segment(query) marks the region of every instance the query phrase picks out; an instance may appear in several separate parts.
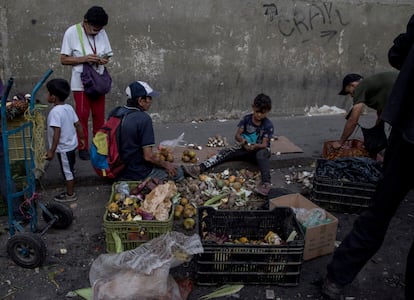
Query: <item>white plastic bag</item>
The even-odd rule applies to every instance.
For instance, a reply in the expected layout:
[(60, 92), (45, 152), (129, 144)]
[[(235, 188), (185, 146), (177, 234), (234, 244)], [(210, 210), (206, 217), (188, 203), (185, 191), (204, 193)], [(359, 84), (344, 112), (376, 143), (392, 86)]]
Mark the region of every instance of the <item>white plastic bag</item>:
[(178, 138), (171, 140), (165, 140), (160, 142), (159, 147), (159, 148), (163, 148), (162, 147), (174, 149), (175, 147), (180, 146), (180, 147), (185, 146), (186, 142), (184, 139), (184, 131)]
[(200, 237), (196, 234), (189, 236), (179, 232), (172, 231), (164, 234), (134, 249), (115, 254), (101, 254), (92, 264), (89, 274), (89, 278), (93, 291), (93, 300), (151, 300), (158, 299), (167, 300), (185, 300), (180, 295), (177, 284), (169, 273), (170, 269), (190, 260), (192, 255), (202, 253), (203, 249)]
[(306, 227), (310, 227), (317, 226), (326, 222), (327, 217), (326, 216), (326, 212), (324, 209), (320, 208), (313, 208), (309, 209), (301, 208), (291, 208), (295, 211), (296, 217), (301, 224)]

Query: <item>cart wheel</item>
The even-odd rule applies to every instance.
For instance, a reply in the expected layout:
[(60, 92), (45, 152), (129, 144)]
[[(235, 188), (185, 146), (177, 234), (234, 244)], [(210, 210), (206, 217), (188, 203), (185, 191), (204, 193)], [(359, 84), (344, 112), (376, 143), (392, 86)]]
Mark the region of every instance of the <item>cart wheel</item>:
[[(67, 206), (63, 204), (59, 203), (47, 203), (45, 205), (48, 211), (58, 219), (52, 224), (53, 229), (54, 228), (59, 229), (64, 229), (70, 226), (73, 220), (73, 213), (71, 209)], [(51, 217), (44, 211), (42, 213), (43, 218), (47, 223), (51, 221)]]
[(27, 268), (35, 268), (41, 266), (45, 260), (47, 251), (46, 247), (44, 242), (39, 235), (28, 233), (15, 233), (7, 242), (7, 253), (16, 264), (22, 267)]

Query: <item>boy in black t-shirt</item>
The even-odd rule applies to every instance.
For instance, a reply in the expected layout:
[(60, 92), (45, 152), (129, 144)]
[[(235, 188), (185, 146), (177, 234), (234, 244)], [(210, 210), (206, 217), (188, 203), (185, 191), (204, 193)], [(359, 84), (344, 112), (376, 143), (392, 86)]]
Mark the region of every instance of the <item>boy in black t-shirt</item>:
[(216, 155), (206, 160), (198, 165), (188, 166), (184, 166), (184, 171), (189, 175), (196, 178), (202, 172), (226, 161), (245, 159), (253, 160), (257, 163), (261, 174), (261, 183), (256, 187), (255, 192), (264, 196), (267, 196), (271, 187), (270, 165), (269, 160), (271, 156), (270, 143), (274, 130), (273, 124), (267, 116), (271, 109), (271, 101), (270, 97), (264, 94), (258, 94), (255, 98), (252, 105), (253, 112), (243, 117), (238, 124), (235, 138), (237, 145), (232, 147), (226, 148), (222, 150)]

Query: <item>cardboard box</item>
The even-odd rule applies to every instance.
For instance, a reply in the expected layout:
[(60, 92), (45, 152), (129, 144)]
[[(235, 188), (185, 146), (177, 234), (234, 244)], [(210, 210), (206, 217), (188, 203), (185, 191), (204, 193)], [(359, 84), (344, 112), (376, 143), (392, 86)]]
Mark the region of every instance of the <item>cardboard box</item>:
[[(330, 213), (326, 211), (327, 217), (333, 221), (329, 223), (307, 228), (303, 227), (305, 234), (305, 245), (303, 259), (308, 260), (324, 255), (328, 254), (333, 252), (335, 245), (336, 236), (338, 223), (338, 219)], [(310, 209), (320, 207), (315, 204), (300, 194), (296, 193), (297, 194), (290, 194), (271, 199), (269, 202), (269, 208), (270, 210), (276, 207), (280, 207), (284, 206), (289, 207)]]

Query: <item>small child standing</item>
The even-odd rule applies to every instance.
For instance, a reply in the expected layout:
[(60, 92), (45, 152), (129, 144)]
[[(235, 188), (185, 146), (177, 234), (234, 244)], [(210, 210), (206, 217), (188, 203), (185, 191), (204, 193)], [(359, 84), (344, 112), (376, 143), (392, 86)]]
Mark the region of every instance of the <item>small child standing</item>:
[(78, 144), (78, 136), (81, 143), (84, 143), (84, 135), (82, 127), (76, 114), (72, 106), (65, 103), (70, 93), (70, 84), (64, 79), (53, 79), (47, 82), (46, 87), (48, 92), (47, 99), (53, 106), (48, 115), (47, 120), (47, 132), (49, 148), (46, 155), (46, 160), (52, 160), (56, 152), (59, 161), (62, 173), (66, 183), (66, 190), (54, 198), (55, 201), (66, 202), (78, 200), (74, 191), (74, 176), (75, 154)]
[(272, 106), (270, 97), (264, 94), (260, 94), (255, 97), (252, 106), (253, 112), (243, 117), (238, 124), (235, 139), (238, 144), (235, 146), (226, 148), (222, 150), (216, 155), (206, 160), (198, 165), (189, 166), (183, 166), (185, 173), (193, 177), (197, 177), (201, 173), (223, 162), (232, 160), (249, 159), (255, 161), (258, 165), (261, 175), (261, 183), (256, 187), (255, 192), (264, 196), (267, 196), (271, 187), (270, 162), (271, 152), (270, 147), (270, 143), (274, 130), (273, 123), (266, 117), (270, 111)]

